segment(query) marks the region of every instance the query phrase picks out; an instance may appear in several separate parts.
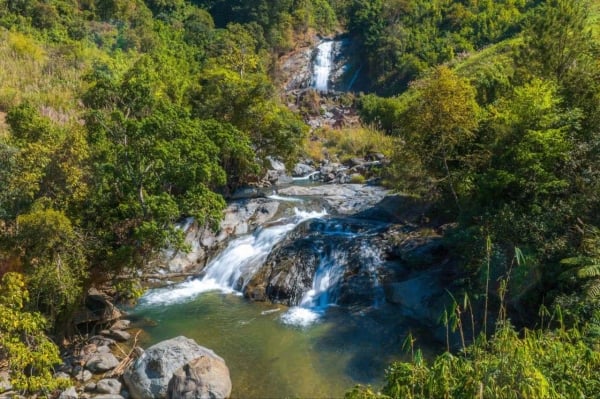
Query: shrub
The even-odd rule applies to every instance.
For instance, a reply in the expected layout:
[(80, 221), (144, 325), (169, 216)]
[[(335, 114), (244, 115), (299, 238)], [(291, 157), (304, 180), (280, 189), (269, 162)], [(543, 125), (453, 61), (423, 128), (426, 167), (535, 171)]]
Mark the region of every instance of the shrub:
[(11, 372), (11, 383), (14, 389), (23, 393), (43, 392), (48, 393), (69, 383), (68, 379), (54, 379), (52, 367), (60, 362), (59, 352), (57, 346), (43, 334), (47, 324), (46, 319), (40, 314), (36, 312), (28, 312), (23, 309), (29, 300), (29, 295), (22, 275), (10, 272), (4, 275), (0, 284), (0, 358), (6, 358)]

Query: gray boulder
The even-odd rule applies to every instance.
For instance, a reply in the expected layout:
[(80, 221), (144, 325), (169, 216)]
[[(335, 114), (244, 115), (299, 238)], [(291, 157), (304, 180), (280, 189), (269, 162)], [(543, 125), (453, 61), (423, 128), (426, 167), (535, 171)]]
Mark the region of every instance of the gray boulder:
[(6, 371), (0, 371), (0, 393), (12, 390), (12, 386), (10, 382), (10, 376), (8, 372)]
[(65, 390), (59, 395), (59, 399), (78, 399), (78, 395), (76, 390), (75, 387), (70, 387)]
[(231, 395), (232, 385), (228, 368), (223, 360), (219, 357), (203, 356), (191, 361), (175, 372), (168, 386), (168, 398), (173, 399), (192, 399), (190, 398), (206, 399), (227, 398)]
[(121, 390), (121, 383), (116, 379), (104, 379), (99, 381), (96, 385), (95, 389), (98, 393), (109, 394), (118, 394)]
[(315, 171), (315, 168), (309, 165), (302, 163), (297, 163), (292, 171), (292, 176), (295, 177), (303, 177)]
[(82, 369), (78, 371), (72, 376), (78, 381), (81, 382), (86, 382), (90, 380), (93, 376), (92, 373), (88, 370)]
[(181, 336), (161, 342), (148, 348), (125, 372), (123, 376), (123, 380), (128, 388), (132, 398), (139, 399), (166, 398), (168, 385), (175, 371), (181, 368), (192, 360), (202, 357), (208, 357), (223, 360), (211, 350), (197, 344), (194, 340)]
[(111, 370), (119, 365), (118, 359), (111, 353), (96, 353), (88, 360), (85, 367), (93, 373), (102, 373)]
[(110, 334), (109, 336), (117, 341), (121, 342), (125, 342), (129, 340), (131, 338), (131, 334), (128, 333), (128, 332), (116, 329), (111, 329), (112, 330), (109, 330)]

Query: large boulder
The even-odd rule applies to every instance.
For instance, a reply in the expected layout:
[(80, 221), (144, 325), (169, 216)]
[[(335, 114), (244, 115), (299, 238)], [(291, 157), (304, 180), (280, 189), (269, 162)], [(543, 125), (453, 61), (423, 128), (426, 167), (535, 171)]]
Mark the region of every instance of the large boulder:
[(198, 345), (194, 340), (181, 336), (175, 338), (161, 342), (148, 348), (124, 373), (123, 379), (128, 388), (132, 398), (137, 399), (147, 399), (166, 398), (168, 385), (175, 372), (194, 359), (204, 357), (213, 358), (225, 362), (211, 350)]
[(269, 300), (276, 303), (282, 303), (290, 306), (297, 305), (302, 298), (303, 294), (311, 288), (314, 274), (319, 264), (320, 256), (313, 246), (310, 238), (297, 238), (298, 231), (303, 231), (304, 224), (275, 247), (263, 265), (252, 277), (244, 288), (244, 296), (256, 301), (264, 301)]
[(232, 386), (228, 368), (223, 360), (219, 357), (207, 356), (203, 356), (191, 361), (175, 372), (168, 386), (168, 398), (173, 399), (208, 399), (227, 398), (231, 395)]

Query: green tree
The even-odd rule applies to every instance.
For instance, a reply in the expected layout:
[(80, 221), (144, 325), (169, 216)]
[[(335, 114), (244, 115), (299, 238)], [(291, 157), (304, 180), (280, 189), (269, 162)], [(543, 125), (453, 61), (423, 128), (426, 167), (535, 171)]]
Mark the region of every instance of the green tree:
[(421, 160), (422, 164), (433, 178), (434, 187), (447, 187), (459, 207), (459, 193), (456, 188), (459, 181), (458, 172), (463, 170), (465, 158), (465, 150), (475, 136), (475, 131), (478, 125), (478, 118), (479, 108), (475, 99), (475, 90), (466, 79), (458, 77), (454, 72), (445, 66), (436, 68), (429, 77), (416, 83), (415, 87), (418, 93), (415, 102), (407, 111), (407, 124), (404, 137), (406, 147)]
[(7, 360), (10, 371), (10, 379), (14, 389), (23, 394), (40, 392), (47, 395), (57, 388), (66, 386), (70, 381), (63, 379), (54, 379), (53, 374), (53, 367), (61, 362), (58, 347), (45, 336), (44, 331), (48, 324), (42, 315), (36, 312), (29, 312), (25, 310), (29, 297), (23, 276), (17, 273), (6, 273), (2, 278), (0, 285), (0, 357)]
[(51, 209), (35, 209), (30, 212), (19, 215), (16, 220), (17, 232), (12, 241), (18, 251), (28, 279), (28, 285), (33, 297), (33, 305), (45, 314), (51, 322), (61, 329), (67, 328), (69, 324), (71, 315), (82, 298), (83, 285), (87, 276), (87, 264), (81, 238), (77, 234), (70, 221), (62, 212)]
[(536, 208), (541, 211), (544, 201), (562, 194), (569, 187), (567, 162), (572, 148), (569, 136), (572, 131), (577, 129), (579, 116), (577, 113), (572, 114), (561, 110), (556, 85), (550, 81), (536, 79), (524, 86), (515, 88), (512, 96), (499, 104), (492, 119), (487, 126), (488, 132), (491, 136), (488, 143), (492, 156), (489, 163), (479, 179), (479, 191), (485, 199), (497, 204), (503, 201), (515, 201), (531, 209)]
[(591, 42), (593, 42), (592, 34), (587, 21), (587, 17), (590, 6), (587, 0), (549, 0), (542, 3), (539, 9), (534, 12), (524, 33), (524, 40), (523, 61), (527, 63), (529, 70), (533, 66), (538, 67), (540, 76), (552, 76), (560, 81), (571, 68), (575, 67), (577, 60), (589, 51)]
[(195, 216), (200, 222), (215, 223), (220, 219), (224, 203), (223, 198), (211, 191), (226, 183), (226, 176), (219, 162), (219, 149), (208, 136), (199, 120), (191, 118), (186, 110), (169, 101), (165, 88), (170, 83), (159, 77), (156, 66), (151, 59), (142, 59), (119, 80), (109, 72), (100, 70), (94, 76), (94, 84), (84, 98), (92, 110), (87, 114), (87, 127), (90, 133), (92, 152), (94, 187), (86, 219), (90, 229), (98, 229), (97, 256), (106, 262), (104, 271), (134, 269), (142, 267), (156, 255), (157, 251), (168, 246), (178, 247), (182, 242), (182, 234), (173, 224), (184, 215)]

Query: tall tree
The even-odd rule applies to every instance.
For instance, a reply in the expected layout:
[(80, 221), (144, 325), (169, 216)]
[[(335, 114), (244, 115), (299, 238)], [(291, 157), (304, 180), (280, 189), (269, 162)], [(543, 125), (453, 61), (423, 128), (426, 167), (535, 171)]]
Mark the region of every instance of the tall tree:
[(466, 79), (458, 77), (452, 70), (445, 66), (440, 66), (435, 69), (430, 76), (416, 83), (415, 87), (418, 93), (416, 101), (408, 111), (408, 124), (406, 128), (405, 142), (412, 152), (420, 158), (423, 165), (435, 179), (434, 186), (448, 188), (456, 204), (460, 208), (459, 195), (456, 188), (458, 180), (457, 172), (464, 160), (464, 149), (474, 137), (478, 122), (478, 114), (479, 110), (475, 97), (475, 90)]
[(538, 68), (541, 76), (552, 76), (560, 81), (570, 69), (574, 67), (577, 59), (590, 50), (590, 44), (593, 40), (591, 31), (587, 22), (589, 7), (589, 2), (585, 0), (549, 0), (542, 3), (539, 9), (532, 16), (524, 33), (524, 60), (530, 68), (532, 63)]

